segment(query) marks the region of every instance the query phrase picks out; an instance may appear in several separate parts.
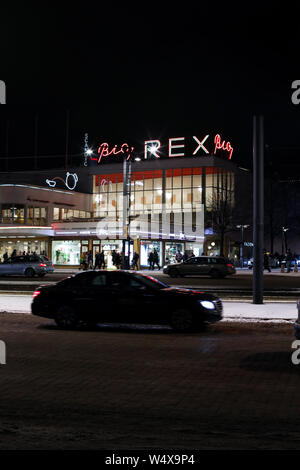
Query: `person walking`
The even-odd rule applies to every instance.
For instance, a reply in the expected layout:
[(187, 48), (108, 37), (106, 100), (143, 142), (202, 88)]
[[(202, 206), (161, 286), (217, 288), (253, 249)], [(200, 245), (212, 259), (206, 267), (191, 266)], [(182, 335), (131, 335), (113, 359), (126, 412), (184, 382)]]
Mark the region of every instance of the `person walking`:
[(103, 249), (99, 255), (99, 269), (102, 269), (102, 266), (104, 270), (105, 268), (105, 257)]
[(150, 268), (150, 270), (153, 270), (154, 268), (154, 256), (153, 252), (150, 252), (148, 259)]
[(100, 252), (98, 251), (95, 256), (95, 263), (94, 270), (98, 269), (102, 269), (100, 267)]
[(116, 253), (115, 258), (115, 264), (117, 269), (119, 270), (121, 268), (122, 260), (120, 253)]
[(6, 251), (3, 256), (3, 260), (5, 263), (8, 259), (8, 254)]
[(183, 256), (181, 252), (179, 250), (176, 254), (175, 259), (177, 263), (181, 263), (183, 260)]
[(286, 255), (286, 262), (287, 272), (288, 274), (291, 270), (291, 263), (293, 259), (293, 257), (290, 249), (288, 249)]
[(132, 261), (132, 265), (133, 269), (134, 269), (138, 270), (138, 266), (139, 254), (136, 252), (135, 251), (133, 257)]
[(153, 271), (155, 267), (156, 264), (158, 268), (159, 271), (161, 269), (159, 264), (159, 260), (158, 251), (157, 253), (156, 249), (154, 249), (153, 258)]

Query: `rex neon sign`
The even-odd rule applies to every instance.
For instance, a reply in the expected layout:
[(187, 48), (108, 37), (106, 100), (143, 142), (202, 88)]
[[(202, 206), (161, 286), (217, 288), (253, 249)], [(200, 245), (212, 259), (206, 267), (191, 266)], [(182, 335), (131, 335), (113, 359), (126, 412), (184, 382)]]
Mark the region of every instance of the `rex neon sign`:
[[(208, 155), (217, 155), (218, 150), (219, 151), (227, 154), (229, 160), (232, 158), (233, 148), (230, 142), (222, 139), (220, 134), (216, 134), (213, 139), (213, 143), (210, 143), (209, 134), (200, 137), (193, 135), (192, 138), (192, 149), (189, 141), (189, 155), (195, 156)], [(186, 137), (173, 137), (168, 139), (167, 152), (162, 152), (162, 145), (160, 139), (144, 140), (144, 159), (147, 159), (151, 157), (161, 158), (161, 153), (166, 154), (169, 158), (186, 156)], [(129, 160), (135, 148), (130, 146), (126, 142), (119, 146), (115, 145), (111, 147), (108, 143), (104, 142), (98, 148), (98, 156), (90, 156), (91, 160), (97, 161), (97, 163), (101, 163), (103, 157), (116, 156), (122, 156)]]
[[(216, 154), (218, 150), (228, 152), (228, 159), (232, 159), (233, 148), (230, 141), (222, 140), (220, 134), (216, 134), (213, 141), (213, 150), (209, 150), (209, 133), (203, 137), (192, 136), (193, 140), (194, 148), (191, 155), (195, 156), (199, 151), (207, 155)], [(184, 137), (174, 137), (168, 139), (168, 157), (185, 157), (186, 138)], [(148, 140), (144, 142), (144, 158), (148, 159), (150, 155), (154, 156), (156, 158), (160, 158), (161, 141), (157, 139), (152, 140)]]

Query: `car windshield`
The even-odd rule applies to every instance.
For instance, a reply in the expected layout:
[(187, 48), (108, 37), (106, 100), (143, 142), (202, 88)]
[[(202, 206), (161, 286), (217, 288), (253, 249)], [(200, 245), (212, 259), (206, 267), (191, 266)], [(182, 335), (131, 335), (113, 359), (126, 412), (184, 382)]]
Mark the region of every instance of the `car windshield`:
[(170, 287), (166, 284), (156, 279), (151, 276), (139, 274), (136, 274), (133, 276), (145, 285), (150, 288), (157, 289), (162, 289)]

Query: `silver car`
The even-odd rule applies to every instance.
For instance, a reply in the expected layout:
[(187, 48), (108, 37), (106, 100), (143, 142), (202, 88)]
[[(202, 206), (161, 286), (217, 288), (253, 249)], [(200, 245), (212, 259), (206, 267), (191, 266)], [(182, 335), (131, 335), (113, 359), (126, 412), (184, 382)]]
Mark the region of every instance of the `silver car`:
[(183, 277), (187, 275), (207, 275), (213, 278), (223, 278), (236, 272), (235, 268), (230, 261), (222, 257), (217, 257), (201, 256), (199, 257), (192, 257), (182, 263), (171, 264), (164, 266), (163, 271), (166, 274), (170, 275), (170, 277)]
[(8, 259), (0, 264), (0, 276), (13, 275), (24, 275), (31, 278), (36, 275), (42, 277), (46, 274), (54, 271), (54, 267), (52, 263), (46, 256), (40, 255), (24, 255), (20, 256), (16, 256)]

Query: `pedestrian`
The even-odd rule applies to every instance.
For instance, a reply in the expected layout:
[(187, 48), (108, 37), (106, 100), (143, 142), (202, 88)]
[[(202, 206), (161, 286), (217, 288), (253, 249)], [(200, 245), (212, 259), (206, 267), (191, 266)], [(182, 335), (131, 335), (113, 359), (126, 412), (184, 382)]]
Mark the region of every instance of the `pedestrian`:
[(135, 251), (133, 257), (132, 261), (132, 265), (133, 269), (134, 269), (138, 270), (138, 266), (139, 254), (136, 252)]
[(156, 249), (154, 249), (153, 256), (153, 271), (155, 267), (155, 264), (158, 268), (159, 271), (161, 269), (159, 263), (159, 257), (158, 253)]
[(93, 267), (93, 258), (92, 253), (90, 250), (88, 253), (88, 269), (92, 269)]
[(87, 270), (88, 268), (89, 258), (89, 254), (87, 251), (84, 255), (84, 257), (83, 270)]
[(269, 263), (269, 256), (267, 252), (265, 250), (264, 255), (264, 269), (267, 269), (270, 273), (271, 271), (271, 269)]
[(154, 256), (153, 252), (150, 252), (148, 259), (149, 265), (151, 270), (155, 269), (154, 268)]
[(116, 253), (115, 259), (115, 263), (116, 267), (118, 270), (121, 269), (122, 262), (122, 258), (120, 253)]
[(116, 262), (117, 254), (115, 250), (116, 249), (112, 250), (111, 257), (112, 255), (112, 263), (115, 267), (116, 266)]
[(5, 263), (8, 259), (8, 254), (6, 251), (3, 256), (3, 260)]
[(95, 261), (94, 270), (98, 269), (96, 268), (100, 269), (100, 252), (98, 251), (95, 256)]
[(13, 258), (17, 256), (17, 252), (15, 248), (12, 253), (11, 258)]
[(181, 252), (179, 250), (176, 254), (175, 259), (177, 263), (181, 263), (183, 259), (183, 256)]
[(290, 249), (288, 249), (286, 255), (286, 262), (287, 272), (289, 273), (291, 270), (291, 263), (293, 259), (293, 257)]
[(99, 269), (102, 269), (102, 266), (104, 270), (105, 268), (105, 257), (103, 249), (99, 255)]

